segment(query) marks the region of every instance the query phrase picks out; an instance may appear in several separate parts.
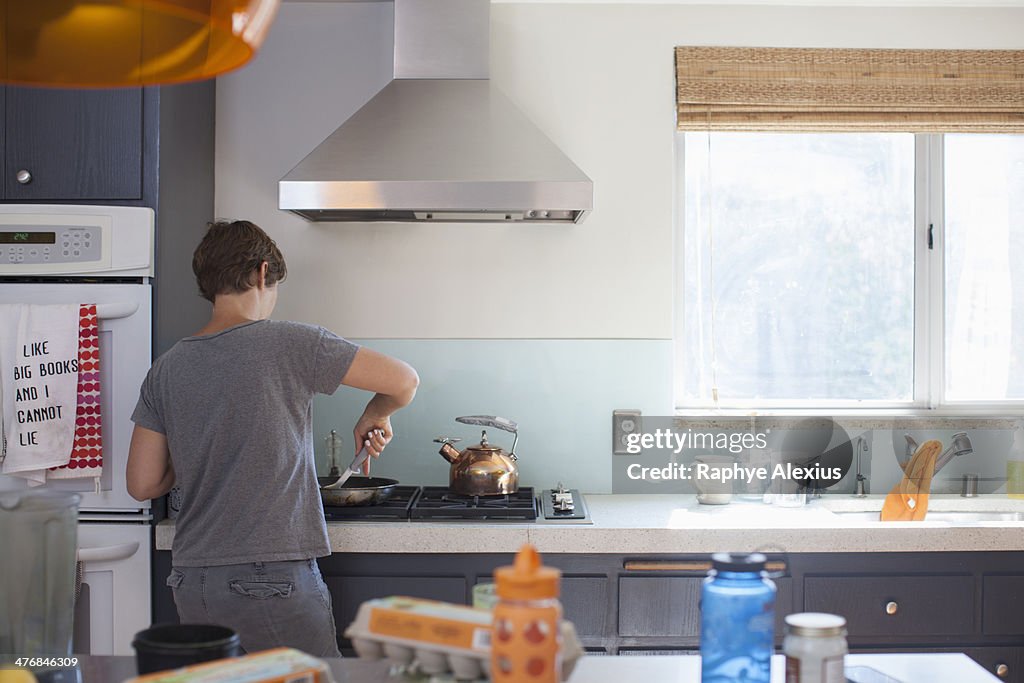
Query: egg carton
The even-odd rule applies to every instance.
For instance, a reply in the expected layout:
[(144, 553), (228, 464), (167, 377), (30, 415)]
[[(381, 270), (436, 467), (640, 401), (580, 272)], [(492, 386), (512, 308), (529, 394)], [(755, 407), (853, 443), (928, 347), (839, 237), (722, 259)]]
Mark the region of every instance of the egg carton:
[[(492, 612), (450, 603), (400, 596), (393, 596), (363, 602), (354, 621), (345, 631), (359, 657), (373, 660), (386, 659), (409, 674), (441, 678), (450, 676), (459, 681), (474, 681), (489, 677)], [(562, 680), (568, 678), (583, 651), (572, 622), (563, 620), (560, 625), (562, 664)]]

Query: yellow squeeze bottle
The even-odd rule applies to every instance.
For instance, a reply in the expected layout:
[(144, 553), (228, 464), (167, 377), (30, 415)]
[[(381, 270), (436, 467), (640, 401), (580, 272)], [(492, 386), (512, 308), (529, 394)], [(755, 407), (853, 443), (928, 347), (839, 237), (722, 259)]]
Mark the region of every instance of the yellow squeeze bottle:
[(1018, 499), (1024, 499), (1024, 430), (1018, 426), (1014, 433), (1013, 442), (1007, 459), (1007, 480), (1006, 489), (1008, 497)]

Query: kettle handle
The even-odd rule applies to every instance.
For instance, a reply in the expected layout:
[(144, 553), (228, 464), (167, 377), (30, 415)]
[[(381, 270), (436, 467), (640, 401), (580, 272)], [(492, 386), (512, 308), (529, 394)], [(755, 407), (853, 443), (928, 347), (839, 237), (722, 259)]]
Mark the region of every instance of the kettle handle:
[(517, 435), (518, 426), (516, 422), (503, 417), (483, 415), (455, 417), (455, 421), (465, 424), (484, 426), (497, 428)]
[(514, 435), (514, 441), (509, 455), (513, 461), (518, 459), (514, 451), (518, 441), (518, 426), (516, 422), (503, 417), (483, 415), (476, 415), (472, 416), (467, 416), (455, 417), (456, 421), (465, 424), (493, 427), (510, 432)]

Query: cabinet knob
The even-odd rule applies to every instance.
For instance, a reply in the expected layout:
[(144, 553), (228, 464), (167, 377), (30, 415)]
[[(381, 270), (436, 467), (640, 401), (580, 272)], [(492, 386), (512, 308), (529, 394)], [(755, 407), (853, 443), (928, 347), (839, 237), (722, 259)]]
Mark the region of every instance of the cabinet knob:
[(17, 183), (25, 185), (32, 181), (32, 174), (27, 169), (22, 169), (17, 171), (16, 176)]
[(895, 615), (898, 611), (899, 607), (898, 603), (894, 601), (889, 601), (885, 606), (885, 610), (886, 614), (891, 615)]
[(995, 673), (1000, 678), (1007, 678), (1009, 675), (1009, 669), (1008, 665), (1004, 663), (1001, 663), (996, 666)]

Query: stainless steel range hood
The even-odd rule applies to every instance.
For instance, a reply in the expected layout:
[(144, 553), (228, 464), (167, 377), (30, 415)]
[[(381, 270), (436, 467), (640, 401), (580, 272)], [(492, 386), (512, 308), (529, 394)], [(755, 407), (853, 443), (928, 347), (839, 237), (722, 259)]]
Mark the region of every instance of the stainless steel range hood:
[(279, 182), (279, 207), (314, 221), (580, 222), (592, 208), (593, 182), (505, 96), (488, 80), (489, 34), (489, 0), (395, 0), (395, 78), (296, 166)]

